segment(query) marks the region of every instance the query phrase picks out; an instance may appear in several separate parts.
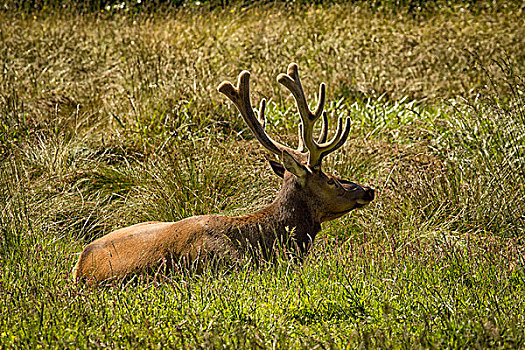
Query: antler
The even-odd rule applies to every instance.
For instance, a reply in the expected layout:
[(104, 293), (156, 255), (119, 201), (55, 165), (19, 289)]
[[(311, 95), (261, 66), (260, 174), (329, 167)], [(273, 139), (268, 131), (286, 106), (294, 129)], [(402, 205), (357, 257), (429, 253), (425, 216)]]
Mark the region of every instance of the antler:
[[(319, 91), (319, 102), (314, 112), (309, 109), (299, 76), (297, 64), (291, 63), (288, 67), (287, 74), (280, 74), (277, 78), (278, 82), (290, 90), (296, 101), (301, 120), (299, 127), (300, 145), (299, 151), (305, 152), (305, 148), (309, 150), (308, 165), (314, 169), (320, 169), (323, 158), (343, 145), (348, 137), (350, 129), (350, 120), (348, 117), (343, 130), (343, 119), (339, 117), (337, 130), (335, 136), (328, 142), (326, 142), (328, 121), (326, 112), (323, 112), (325, 101), (326, 88), (324, 83), (321, 83)], [(313, 138), (313, 130), (315, 122), (322, 116), (323, 118), (323, 124), (320, 137), (316, 143)]]
[(266, 133), (265, 129), (266, 119), (264, 114), (266, 106), (266, 101), (264, 98), (261, 102), (259, 112), (259, 120), (257, 120), (250, 101), (249, 90), (249, 83), (250, 73), (247, 71), (242, 71), (238, 78), (237, 87), (227, 81), (220, 84), (217, 90), (229, 98), (236, 106), (245, 121), (261, 144), (270, 151), (281, 156), (283, 151), (287, 151), (296, 158), (299, 162), (305, 162), (307, 158), (307, 154), (284, 145), (274, 140)]
[[(343, 119), (339, 118), (336, 134), (331, 141), (326, 142), (328, 131), (328, 121), (327, 114), (323, 111), (325, 102), (326, 88), (324, 83), (320, 84), (319, 102), (314, 112), (309, 109), (303, 89), (299, 78), (297, 64), (291, 63), (288, 68), (288, 74), (280, 74), (276, 79), (291, 91), (296, 101), (301, 119), (299, 126), (299, 146), (296, 150), (282, 144), (269, 137), (265, 130), (266, 119), (264, 115), (266, 104), (265, 98), (261, 102), (259, 113), (259, 121), (256, 117), (251, 104), (249, 93), (249, 82), (250, 72), (242, 71), (238, 78), (237, 87), (227, 81), (220, 84), (217, 90), (225, 95), (233, 102), (252, 131), (261, 144), (270, 151), (281, 156), (283, 151), (287, 151), (298, 161), (306, 164), (314, 170), (320, 169), (323, 158), (343, 145), (348, 137), (350, 128), (350, 119), (346, 118), (346, 123), (343, 130)], [(313, 132), (314, 124), (321, 116), (323, 121), (321, 132), (317, 142), (313, 138)]]

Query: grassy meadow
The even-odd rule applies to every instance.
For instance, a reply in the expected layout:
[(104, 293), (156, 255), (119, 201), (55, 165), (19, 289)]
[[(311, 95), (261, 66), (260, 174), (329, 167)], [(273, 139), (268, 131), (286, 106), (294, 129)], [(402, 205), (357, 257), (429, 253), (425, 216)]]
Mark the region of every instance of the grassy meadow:
[[(193, 5), (136, 11), (119, 5), (92, 12), (74, 8), (32, 10), (0, 5), (0, 348), (227, 348), (318, 349), (363, 348), (521, 348), (525, 346), (525, 14), (522, 2), (444, 3), (420, 10), (387, 2), (370, 6), (343, 2), (318, 5), (272, 2), (217, 7)], [(325, 161), (324, 169), (377, 190), (373, 204), (323, 226), (308, 257), (299, 265), (282, 257), (273, 262), (206, 270), (200, 275), (179, 271), (112, 282), (102, 286), (73, 283), (70, 273), (84, 245), (114, 229), (144, 221), (173, 221), (199, 214), (244, 215), (270, 204), (281, 185), (266, 161), (275, 158), (258, 145), (232, 104), (215, 90), (222, 80), (234, 81), (243, 68), (252, 72), (252, 104), (268, 98), (269, 133), (277, 139), (295, 145), (298, 117), (292, 96), (274, 80), (292, 62), (297, 62), (305, 90), (312, 104), (320, 82), (327, 83), (327, 108), (333, 129), (338, 116), (350, 116), (353, 125), (347, 144)]]

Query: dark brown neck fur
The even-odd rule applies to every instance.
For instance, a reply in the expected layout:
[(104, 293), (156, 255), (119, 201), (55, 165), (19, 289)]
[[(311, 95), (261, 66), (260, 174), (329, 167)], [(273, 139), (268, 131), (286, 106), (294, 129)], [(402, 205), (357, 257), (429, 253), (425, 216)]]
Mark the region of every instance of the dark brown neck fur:
[(302, 189), (294, 178), (289, 178), (284, 181), (283, 186), (274, 201), (269, 206), (262, 210), (252, 214), (242, 217), (230, 218), (235, 222), (232, 226), (228, 236), (234, 241), (237, 241), (240, 247), (244, 250), (250, 245), (251, 247), (262, 248), (268, 253), (268, 249), (271, 249), (277, 239), (292, 248), (297, 247), (302, 254), (307, 252), (316, 235), (321, 229), (320, 223), (315, 220), (312, 214), (313, 211)]

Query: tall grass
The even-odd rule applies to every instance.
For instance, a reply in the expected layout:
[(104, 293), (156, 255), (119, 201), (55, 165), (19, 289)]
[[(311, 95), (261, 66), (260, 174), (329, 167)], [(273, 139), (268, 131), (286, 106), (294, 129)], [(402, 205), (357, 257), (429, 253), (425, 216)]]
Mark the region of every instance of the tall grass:
[[(525, 157), (525, 118), (524, 109), (525, 103), (523, 78), (518, 75), (509, 61), (495, 61), (489, 66), (481, 65), (487, 75), (487, 83), (474, 99), (453, 103), (454, 111), (443, 125), (444, 129), (441, 137), (436, 143), (436, 148), (446, 160), (448, 182), (442, 190), (456, 194), (461, 200), (452, 203), (461, 211), (462, 223), (458, 223), (462, 229), (500, 234), (509, 237), (520, 237), (524, 234), (525, 214), (525, 175), (524, 171)], [(504, 76), (501, 78), (494, 78), (494, 70)]]
[[(70, 348), (344, 348), (348, 347), (399, 348), (518, 348), (524, 346), (524, 180), (524, 20), (520, 6), (448, 6), (415, 17), (413, 12), (335, 2), (324, 6), (293, 5), (276, 3), (220, 8), (189, 7), (132, 14), (122, 10), (95, 14), (66, 8), (55, 14), (40, 12), (15, 13), (4, 10), (0, 15), (0, 267), (0, 344), (7, 348), (65, 347)], [(298, 62), (306, 90), (312, 101), (319, 81), (328, 83), (330, 126), (338, 116), (351, 116), (352, 128), (348, 143), (326, 161), (326, 169), (377, 189), (377, 200), (366, 208), (324, 225), (306, 261), (298, 264), (281, 255), (273, 262), (206, 270), (198, 277), (184, 270), (137, 277), (100, 286), (73, 284), (69, 273), (84, 244), (114, 229), (146, 220), (170, 221), (193, 215), (212, 213), (241, 215), (265, 206), (279, 189), (279, 179), (272, 175), (266, 161), (271, 156), (259, 147), (235, 111), (214, 89), (223, 79), (234, 79), (241, 69), (252, 70), (253, 102), (268, 98), (269, 131), (276, 138), (294, 145), (297, 117), (293, 101), (274, 80), (292, 60)]]

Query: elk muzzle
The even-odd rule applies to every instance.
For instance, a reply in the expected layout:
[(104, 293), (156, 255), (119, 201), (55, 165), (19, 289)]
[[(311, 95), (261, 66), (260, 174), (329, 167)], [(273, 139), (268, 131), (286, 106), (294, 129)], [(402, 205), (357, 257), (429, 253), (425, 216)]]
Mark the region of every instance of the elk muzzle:
[(356, 204), (353, 208), (360, 208), (373, 201), (375, 197), (375, 190), (369, 187), (359, 185), (355, 183), (349, 181), (343, 180), (339, 180), (339, 182), (344, 189), (346, 193), (351, 193), (353, 198), (355, 199)]

